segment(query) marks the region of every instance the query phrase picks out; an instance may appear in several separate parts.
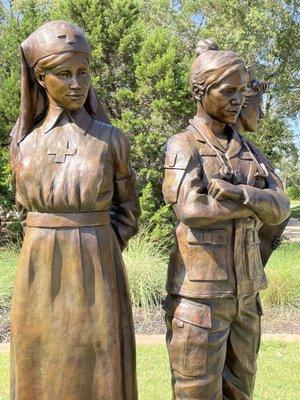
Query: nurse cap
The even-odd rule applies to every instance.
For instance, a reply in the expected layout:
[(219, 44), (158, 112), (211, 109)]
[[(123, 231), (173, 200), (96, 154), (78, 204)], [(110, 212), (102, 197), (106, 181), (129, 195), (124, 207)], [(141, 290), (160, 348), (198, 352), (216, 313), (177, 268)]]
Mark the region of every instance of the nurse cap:
[(45, 23), (31, 34), (21, 45), (22, 50), (28, 65), (31, 69), (41, 59), (54, 54), (58, 54), (66, 52), (78, 52), (90, 54), (91, 50), (86, 38), (82, 31), (76, 26), (66, 21), (60, 20), (58, 21), (53, 21)]

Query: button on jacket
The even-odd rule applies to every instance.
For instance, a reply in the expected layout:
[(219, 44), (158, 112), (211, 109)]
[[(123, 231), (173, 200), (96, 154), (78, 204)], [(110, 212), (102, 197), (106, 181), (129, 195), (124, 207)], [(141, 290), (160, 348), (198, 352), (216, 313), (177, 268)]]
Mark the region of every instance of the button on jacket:
[[(227, 126), (230, 138), (227, 150), (222, 146), (210, 129), (206, 121), (196, 115), (186, 131), (171, 137), (165, 145), (163, 162), (164, 170), (163, 194), (166, 202), (171, 204), (179, 222), (176, 231), (176, 245), (171, 255), (168, 274), (167, 289), (170, 294), (196, 298), (207, 297), (217, 297), (248, 294), (266, 287), (267, 283), (260, 255), (260, 243), (258, 234), (261, 224), (278, 225), (289, 216), (289, 202), (283, 191), (282, 186), (272, 167), (260, 152), (240, 135)], [(241, 186), (244, 192), (244, 201), (223, 200), (219, 201), (207, 194), (209, 181), (214, 178), (225, 179), (234, 184)], [(224, 169), (231, 172), (224, 177)]]

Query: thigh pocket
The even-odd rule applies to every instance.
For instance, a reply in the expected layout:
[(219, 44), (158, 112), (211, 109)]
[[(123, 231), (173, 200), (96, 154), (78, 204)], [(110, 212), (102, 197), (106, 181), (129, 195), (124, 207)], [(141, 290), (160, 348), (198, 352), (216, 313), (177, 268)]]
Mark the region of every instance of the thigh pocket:
[(186, 301), (182, 301), (176, 308), (172, 316), (171, 307), (167, 312), (167, 317), (169, 320), (168, 347), (170, 362), (172, 370), (177, 372), (185, 376), (201, 376), (206, 374), (207, 359), (208, 331), (211, 326), (211, 321), (210, 308), (206, 305)]
[(189, 229), (187, 233), (188, 252), (187, 257), (187, 271), (189, 280), (194, 281), (203, 280), (212, 281), (227, 280), (227, 266), (228, 262), (227, 245), (227, 231), (223, 229), (215, 230), (209, 230)]

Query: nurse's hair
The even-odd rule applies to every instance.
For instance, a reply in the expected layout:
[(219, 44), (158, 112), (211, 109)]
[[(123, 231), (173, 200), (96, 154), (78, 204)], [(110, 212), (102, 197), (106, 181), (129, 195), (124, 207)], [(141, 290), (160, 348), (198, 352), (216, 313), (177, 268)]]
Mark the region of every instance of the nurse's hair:
[(195, 96), (194, 89), (196, 85), (201, 98), (206, 93), (208, 93), (211, 88), (219, 85), (224, 78), (237, 71), (242, 70), (246, 71), (246, 67), (243, 60), (238, 55), (232, 51), (228, 51), (220, 50), (219, 47), (215, 41), (211, 39), (201, 39), (196, 46), (196, 58), (191, 67), (190, 80), (190, 84), (192, 89), (193, 95), (196, 100), (200, 100)]

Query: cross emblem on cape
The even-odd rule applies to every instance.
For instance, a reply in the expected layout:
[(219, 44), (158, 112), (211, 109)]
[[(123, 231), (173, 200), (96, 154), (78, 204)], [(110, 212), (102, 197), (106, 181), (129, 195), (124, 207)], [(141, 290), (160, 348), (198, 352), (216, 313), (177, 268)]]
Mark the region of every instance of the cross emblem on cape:
[(60, 32), (57, 36), (59, 39), (66, 39), (66, 42), (69, 43), (75, 43), (76, 41), (76, 37), (74, 36), (77, 36), (73, 30), (68, 26), (63, 26)]
[(77, 150), (74, 146), (70, 146), (69, 140), (68, 142), (67, 140), (64, 146), (62, 146), (50, 149), (49, 150), (47, 154), (48, 155), (55, 155), (55, 163), (63, 163), (66, 161), (66, 157), (68, 156), (75, 155), (77, 151)]

